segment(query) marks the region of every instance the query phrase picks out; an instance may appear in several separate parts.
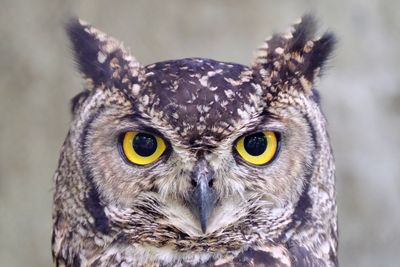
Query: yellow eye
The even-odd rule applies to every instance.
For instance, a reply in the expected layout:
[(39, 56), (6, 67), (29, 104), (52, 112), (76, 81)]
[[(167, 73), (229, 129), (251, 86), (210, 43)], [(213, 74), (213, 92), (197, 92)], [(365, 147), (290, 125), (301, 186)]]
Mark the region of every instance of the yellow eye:
[(157, 136), (150, 134), (131, 131), (125, 133), (122, 139), (122, 147), (124, 154), (129, 161), (135, 164), (142, 165), (146, 165), (155, 162), (163, 154), (166, 149), (165, 143), (163, 139)]
[(278, 147), (278, 143), (277, 136), (275, 132), (269, 131), (265, 131), (248, 135), (240, 138), (236, 144), (236, 149), (239, 155), (246, 161), (252, 164), (257, 165), (262, 165), (267, 163), (271, 161), (274, 157), (277, 151)]

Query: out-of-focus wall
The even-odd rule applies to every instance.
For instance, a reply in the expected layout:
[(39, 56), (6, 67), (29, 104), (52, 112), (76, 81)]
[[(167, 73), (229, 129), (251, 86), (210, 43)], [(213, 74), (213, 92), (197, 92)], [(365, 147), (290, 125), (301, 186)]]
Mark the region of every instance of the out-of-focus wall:
[(340, 233), (340, 261), (342, 266), (398, 266), (400, 247), (400, 36), (400, 0), (347, 0), (325, 1), (316, 0), (288, 1), (191, 1), (185, 0), (169, 1), (45, 0), (28, 1), (16, 0), (2, 0), (0, 4), (0, 266), (51, 266), (50, 242), (52, 189), (52, 176), (57, 164), (59, 150), (66, 135), (69, 121), (69, 100), (81, 89), (81, 80), (75, 69), (62, 26), (69, 15), (78, 15), (105, 31), (123, 40), (137, 58), (144, 64), (167, 59), (199, 56), (249, 64), (253, 51), (272, 30), (284, 30), (303, 13), (312, 11), (318, 15), (323, 29), (329, 28), (336, 33), (340, 41), (336, 54), (319, 86), (323, 100), (323, 107), (329, 121), (330, 133), (336, 155)]

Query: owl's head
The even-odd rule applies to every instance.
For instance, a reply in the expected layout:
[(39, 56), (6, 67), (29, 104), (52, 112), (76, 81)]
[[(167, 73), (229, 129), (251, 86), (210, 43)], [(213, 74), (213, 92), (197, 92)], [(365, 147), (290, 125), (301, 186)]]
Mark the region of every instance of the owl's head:
[(249, 66), (200, 58), (173, 60), (143, 66), (115, 39), (79, 20), (73, 20), (68, 24), (67, 31), (72, 42), (77, 64), (86, 81), (85, 90), (72, 100), (73, 121), (56, 176), (55, 217), (71, 220), (107, 243), (119, 242), (128, 246), (134, 244), (156, 247), (169, 247), (179, 251), (224, 251), (238, 249), (261, 240), (275, 240), (284, 236), (287, 230), (306, 217), (315, 215), (318, 199), (314, 199), (320, 186), (331, 187), (323, 176), (328, 175), (331, 158), (324, 120), (319, 107), (319, 95), (313, 86), (334, 45), (333, 34), (327, 33), (319, 37), (315, 37), (315, 20), (310, 16), (306, 16), (287, 33), (272, 36), (257, 50), (254, 62)]

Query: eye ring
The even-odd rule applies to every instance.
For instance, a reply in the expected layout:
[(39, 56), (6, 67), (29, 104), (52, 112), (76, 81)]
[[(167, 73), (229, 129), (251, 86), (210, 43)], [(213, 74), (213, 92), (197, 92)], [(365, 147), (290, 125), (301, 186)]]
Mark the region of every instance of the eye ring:
[(279, 151), (280, 143), (279, 133), (271, 131), (264, 131), (262, 132), (258, 132), (243, 136), (239, 138), (235, 145), (236, 153), (246, 162), (258, 166), (265, 165), (273, 161), (276, 157)]
[(120, 150), (127, 161), (134, 164), (139, 165), (147, 165), (156, 162), (165, 152), (167, 147), (165, 141), (160, 137), (152, 134), (134, 131), (129, 131), (122, 134), (119, 142)]

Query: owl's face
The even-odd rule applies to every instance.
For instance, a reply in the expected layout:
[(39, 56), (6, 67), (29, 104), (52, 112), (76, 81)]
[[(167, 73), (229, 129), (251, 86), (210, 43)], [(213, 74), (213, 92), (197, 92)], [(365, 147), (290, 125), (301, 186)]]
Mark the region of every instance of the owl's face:
[[(87, 80), (87, 89), (73, 99), (73, 120), (68, 143), (76, 171), (69, 170), (70, 184), (56, 176), (56, 183), (77, 188), (72, 194), (87, 212), (94, 229), (101, 237), (108, 236), (128, 247), (137, 245), (172, 248), (177, 251), (219, 252), (239, 249), (262, 239), (273, 240), (281, 236), (291, 223), (299, 205), (307, 204), (302, 195), (310, 182), (309, 178), (315, 171), (316, 151), (322, 147), (321, 136), (326, 139), (326, 133), (315, 120), (324, 120), (319, 108), (317, 93), (311, 84), (332, 48), (333, 38), (328, 34), (315, 41), (303, 24), (297, 24), (290, 36), (275, 36), (259, 50), (256, 60), (252, 67), (200, 58), (173, 60), (142, 66), (114, 39), (79, 21), (73, 21), (68, 28), (80, 68)], [(65, 193), (56, 193), (55, 204), (64, 207)]]
[[(296, 200), (304, 182), (303, 178), (314, 148), (310, 127), (297, 107), (275, 108), (264, 99), (260, 79), (248, 68), (241, 65), (202, 59), (184, 59), (159, 63), (144, 67), (140, 90), (135, 94), (109, 91), (105, 94), (100, 90), (99, 97), (110, 103), (96, 111), (95, 116), (85, 127), (84, 150), (85, 169), (91, 174), (105, 204), (116, 205), (122, 209), (130, 207), (146, 197), (156, 198), (165, 207), (163, 212), (172, 214), (166, 218), (173, 225), (179, 224), (183, 231), (202, 236), (200, 216), (204, 221), (203, 229), (207, 234), (238, 220), (233, 207), (245, 206), (250, 199), (257, 199), (270, 207), (281, 207)], [(200, 208), (208, 209), (201, 215)], [(89, 101), (97, 101), (97, 97), (93, 97)], [(198, 200), (192, 197), (197, 194)]]

